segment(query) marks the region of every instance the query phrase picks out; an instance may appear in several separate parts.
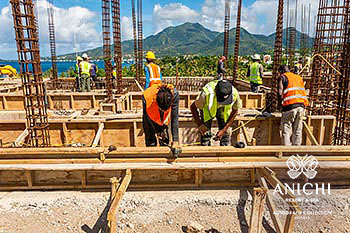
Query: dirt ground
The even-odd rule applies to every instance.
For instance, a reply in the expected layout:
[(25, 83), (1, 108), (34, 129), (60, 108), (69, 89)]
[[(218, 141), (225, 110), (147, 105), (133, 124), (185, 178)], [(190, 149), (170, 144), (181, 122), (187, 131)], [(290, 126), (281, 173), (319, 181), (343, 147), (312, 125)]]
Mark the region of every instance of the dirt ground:
[[(124, 197), (118, 215), (118, 232), (129, 232), (176, 233), (186, 232), (186, 227), (191, 221), (200, 224), (205, 229), (201, 232), (221, 232), (225, 233), (242, 232), (248, 232), (248, 226), (251, 207), (251, 196), (247, 190), (215, 190), (189, 191), (128, 191)], [(49, 191), (43, 192), (31, 191), (29, 192), (0, 192), (0, 233), (17, 232), (33, 232), (37, 233), (56, 232), (82, 232), (89, 233), (106, 232), (106, 216), (108, 209), (109, 192)], [(303, 211), (309, 211), (296, 219), (295, 232), (312, 233), (343, 233), (350, 232), (350, 189), (331, 190), (331, 196), (319, 195), (312, 195), (306, 199), (312, 199), (313, 203), (305, 203), (305, 196), (301, 205)], [(263, 223), (263, 232), (274, 233), (274, 227), (266, 208)], [(274, 197), (278, 210), (288, 210), (282, 199)], [(282, 220), (284, 215), (280, 214)], [(315, 213), (310, 211), (319, 211)]]

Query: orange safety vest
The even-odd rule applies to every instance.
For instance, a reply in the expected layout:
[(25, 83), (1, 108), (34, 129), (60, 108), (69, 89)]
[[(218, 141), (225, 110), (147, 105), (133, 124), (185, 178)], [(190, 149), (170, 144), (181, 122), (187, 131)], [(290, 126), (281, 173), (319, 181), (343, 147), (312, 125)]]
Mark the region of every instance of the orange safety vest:
[[(155, 122), (160, 126), (164, 125), (168, 125), (170, 121), (171, 111), (171, 107), (166, 111), (165, 111), (163, 116), (163, 120), (161, 120), (159, 107), (157, 102), (156, 100), (159, 89), (162, 85), (163, 84), (154, 84), (156, 85), (152, 85), (144, 91), (144, 98), (146, 102), (146, 111), (150, 119)], [(174, 89), (173, 85), (169, 84), (165, 84), (172, 90)]]
[(154, 84), (159, 84), (163, 83), (161, 82), (160, 73), (161, 75), (160, 67), (157, 65), (153, 63), (151, 63), (147, 65), (148, 69), (149, 69), (150, 77), (150, 82), (149, 86), (152, 86)]
[(287, 88), (283, 91), (282, 106), (287, 106), (293, 104), (300, 103), (304, 103), (305, 106), (308, 106), (307, 94), (306, 93), (302, 77), (299, 76), (290, 72), (285, 72), (287, 73), (283, 73), (288, 80), (288, 84)]

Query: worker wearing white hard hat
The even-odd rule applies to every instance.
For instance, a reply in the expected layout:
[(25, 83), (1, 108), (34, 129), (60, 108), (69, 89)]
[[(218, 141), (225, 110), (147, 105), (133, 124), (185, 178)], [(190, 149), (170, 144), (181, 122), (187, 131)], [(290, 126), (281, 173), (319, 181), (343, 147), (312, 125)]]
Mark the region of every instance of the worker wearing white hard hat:
[(262, 79), (263, 77), (263, 67), (260, 63), (260, 56), (259, 54), (255, 54), (252, 56), (253, 62), (250, 66), (247, 73), (247, 77), (249, 77), (251, 87), (251, 91), (255, 93), (259, 92), (259, 88), (263, 83)]
[(88, 61), (89, 58), (87, 54), (85, 52), (82, 56), (83, 60), (84, 61), (80, 62), (80, 68), (81, 86), (81, 91), (83, 92), (87, 91), (90, 92), (91, 90), (91, 70), (92, 66), (91, 65)]

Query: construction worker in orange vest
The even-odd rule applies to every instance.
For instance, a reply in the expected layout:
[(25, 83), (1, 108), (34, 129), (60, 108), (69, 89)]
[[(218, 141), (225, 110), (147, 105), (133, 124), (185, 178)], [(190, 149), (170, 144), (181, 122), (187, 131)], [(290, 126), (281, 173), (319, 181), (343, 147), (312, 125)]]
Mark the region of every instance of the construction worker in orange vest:
[(146, 75), (146, 79), (145, 90), (152, 85), (162, 83), (162, 75), (160, 67), (154, 63), (154, 61), (156, 58), (154, 53), (150, 51), (146, 53), (146, 60), (147, 64), (144, 69), (145, 75)]
[(298, 146), (301, 145), (302, 139), (303, 118), (304, 116), (305, 107), (308, 106), (308, 101), (306, 92), (303, 80), (301, 76), (291, 73), (287, 65), (281, 65), (279, 68), (280, 75), (279, 82), (279, 95), (281, 99), (282, 109), (281, 129), (282, 131), (282, 144), (287, 146), (294, 145)]
[(155, 83), (145, 90), (143, 94), (143, 127), (145, 134), (145, 142), (147, 147), (152, 146), (157, 146), (157, 137), (160, 146), (170, 146), (169, 139), (168, 126), (171, 121), (172, 142), (173, 140), (172, 146), (175, 147), (179, 145), (178, 127), (179, 109), (179, 96), (178, 92), (173, 85), (165, 84)]

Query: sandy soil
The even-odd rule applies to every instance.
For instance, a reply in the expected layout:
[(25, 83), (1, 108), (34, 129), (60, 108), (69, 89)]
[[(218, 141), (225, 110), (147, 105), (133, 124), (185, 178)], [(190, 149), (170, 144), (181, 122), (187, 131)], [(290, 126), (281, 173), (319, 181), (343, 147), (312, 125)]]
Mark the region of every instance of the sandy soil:
[[(204, 232), (248, 232), (248, 226), (251, 207), (251, 195), (245, 190), (205, 190), (203, 191), (153, 191), (143, 192), (131, 191), (126, 193), (117, 216), (118, 220), (118, 232), (146, 232), (173, 233), (184, 232), (192, 220), (204, 227)], [(33, 232), (37, 233), (56, 232), (84, 232), (89, 233), (106, 232), (106, 216), (108, 209), (109, 192), (101, 192), (59, 191), (33, 192), (0, 192), (0, 233), (15, 232)], [(296, 221), (295, 232), (316, 233), (343, 233), (350, 232), (350, 190), (344, 189), (340, 190), (332, 190), (332, 196), (312, 196), (307, 199), (314, 198), (314, 203), (300, 203), (303, 211), (324, 211), (315, 215), (308, 214), (299, 217)], [(263, 222), (264, 228), (263, 232), (272, 233), (274, 228), (267, 209), (266, 209)], [(279, 210), (288, 210), (287, 205), (279, 198), (273, 198)]]

